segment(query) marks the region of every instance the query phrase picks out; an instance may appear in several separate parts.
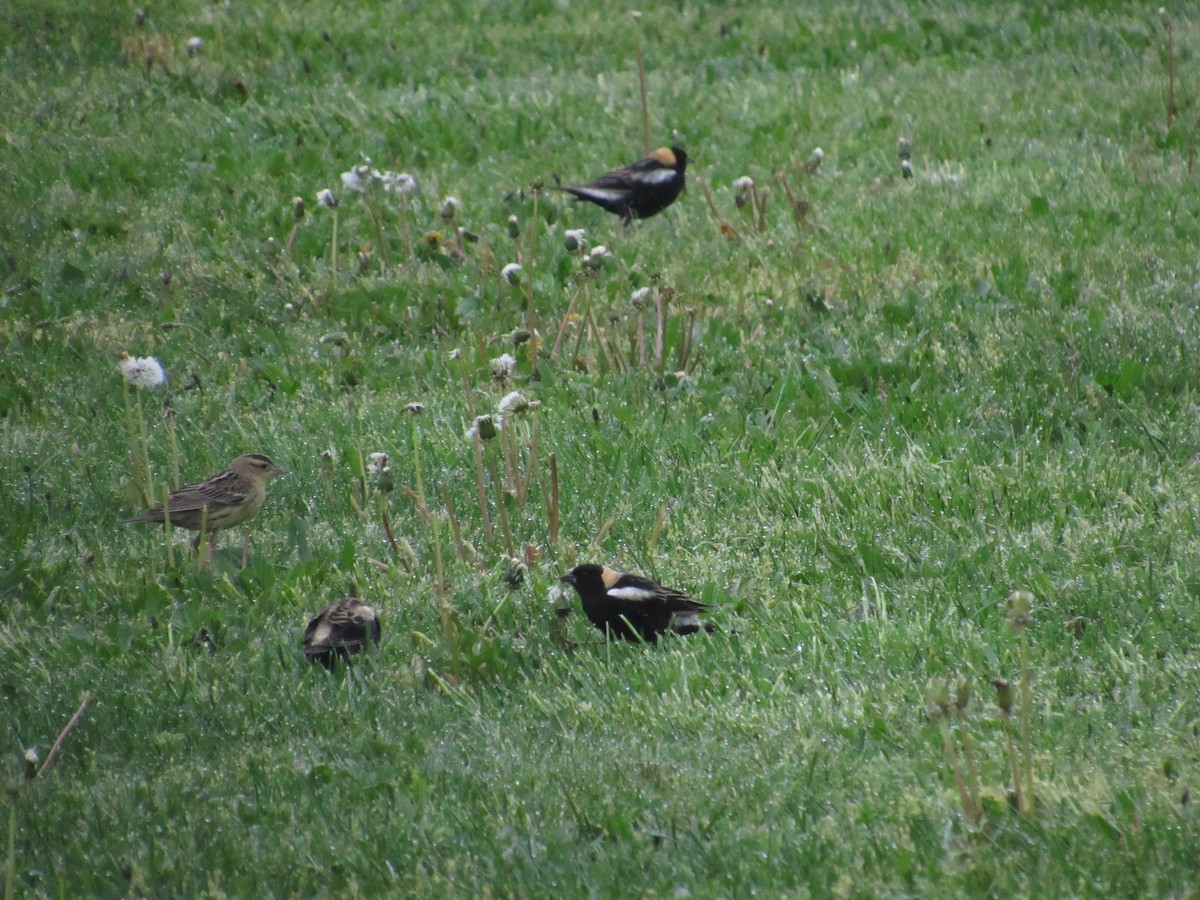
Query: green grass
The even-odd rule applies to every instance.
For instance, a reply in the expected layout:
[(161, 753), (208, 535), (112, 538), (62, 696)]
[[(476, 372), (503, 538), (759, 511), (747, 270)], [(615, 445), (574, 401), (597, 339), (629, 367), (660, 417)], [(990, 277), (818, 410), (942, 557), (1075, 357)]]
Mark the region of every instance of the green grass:
[[(600, 895), (1193, 895), (1200, 827), (1189, 793), (1200, 777), (1200, 532), (1196, 173), (1195, 22), (1173, 18), (1178, 112), (1167, 131), (1166, 35), (1141, 5), (1045, 7), (683, 3), (647, 12), (643, 25), (655, 145), (683, 141), (694, 160), (687, 194), (665, 214), (623, 232), (612, 216), (529, 186), (586, 179), (641, 153), (633, 22), (605, 8), (550, 3), (155, 5), (139, 27), (133, 6), (15, 2), (0, 11), (5, 116), (0, 124), (0, 696), (0, 767), (15, 823), (11, 888), (16, 896)], [(118, 524), (139, 509), (118, 355), (158, 357), (169, 383), (139, 397), (155, 485), (174, 481), (169, 408), (185, 481), (205, 477), (241, 452), (265, 452), (287, 469), (252, 528), (249, 568), (227, 534), (209, 572), (151, 528)], [(718, 634), (648, 646), (605, 646), (576, 609), (561, 634), (548, 591), (575, 561), (602, 561), (656, 576), (713, 604)], [(1037, 596), (1029, 637), (1035, 808), (1017, 813), (990, 679), (1021, 675), (1004, 599), (1021, 585)], [(384, 644), (347, 675), (308, 668), (298, 649), (308, 616), (353, 585), (382, 615)], [(513, 426), (525, 501), (500, 493), (485, 465), (488, 522), (480, 511), (465, 378), (477, 415), (517, 388), (542, 405)], [(985, 814), (977, 826), (965, 818), (926, 695), (940, 677), (967, 678)], [(339, 174), (364, 159), (418, 179), (403, 218), (393, 197), (377, 194), (382, 244), (364, 199), (342, 189)], [(88, 691), (92, 702), (45, 778), (22, 782), (27, 748), (47, 750)], [(734, 205), (733, 179), (749, 173), (768, 194), (765, 231)], [(668, 296), (662, 370), (654, 359), (655, 315), (628, 302), (640, 286)], [(561, 239), (575, 226), (614, 255), (589, 275)], [(364, 471), (369, 453), (388, 452), (397, 490), (380, 493)], [(533, 296), (543, 344), (536, 357), (513, 340)], [(334, 216), (315, 201), (322, 187), (339, 194), (337, 272), (329, 255)], [(498, 501), (527, 573), (514, 589)], [(494, 382), (488, 361), (510, 351), (519, 361), (511, 383)], [(385, 536), (380, 507), (416, 559), (403, 566)], [(741, 238), (726, 239), (705, 204), (702, 183)], [(501, 267), (520, 258), (530, 290), (502, 282)], [(911, 140), (914, 179), (900, 177), (898, 139)], [(432, 524), (401, 487), (417, 488), (417, 459)], [(551, 458), (559, 475), (558, 540), (553, 536)], [(793, 217), (776, 172), (809, 207)], [(455, 223), (438, 215), (447, 194), (464, 203)], [(803, 166), (817, 145), (827, 157), (812, 175)], [(443, 492), (469, 550), (458, 551)], [(638, 360), (637, 315), (650, 350)], [(459, 223), (479, 240), (456, 247)], [(503, 472), (499, 440), (484, 447)]]

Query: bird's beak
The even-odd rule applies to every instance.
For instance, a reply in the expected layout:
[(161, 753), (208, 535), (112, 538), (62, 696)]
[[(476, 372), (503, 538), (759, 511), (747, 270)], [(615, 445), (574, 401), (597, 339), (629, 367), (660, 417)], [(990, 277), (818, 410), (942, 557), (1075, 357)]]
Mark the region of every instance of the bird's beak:
[(576, 582), (575, 576), (569, 572), (560, 577), (560, 581), (570, 584), (574, 586)]

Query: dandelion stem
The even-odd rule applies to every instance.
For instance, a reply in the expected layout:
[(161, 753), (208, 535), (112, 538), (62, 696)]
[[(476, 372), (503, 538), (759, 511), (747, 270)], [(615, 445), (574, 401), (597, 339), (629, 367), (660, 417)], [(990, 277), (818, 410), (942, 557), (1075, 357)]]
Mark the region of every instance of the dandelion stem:
[(417, 423), (417, 416), (413, 414), (411, 423), (412, 437), (412, 451), (417, 498), (419, 505), (422, 509), (427, 507), (423, 483), (423, 478), (420, 451), (420, 434)]
[(973, 751), (973, 743), (971, 739), (969, 729), (965, 720), (961, 720), (959, 724), (959, 730), (966, 767), (968, 792), (977, 815), (976, 821), (982, 816), (981, 789)]
[(1025, 795), (1021, 783), (1021, 776), (1016, 747), (1016, 742), (1010, 726), (1010, 720), (1005, 719), (1005, 729), (1014, 795), (1018, 811), (1023, 814), (1027, 812)]
[(1031, 809), (1034, 802), (1034, 782), (1032, 754), (1031, 715), (1031, 676), (1028, 655), (1028, 639), (1026, 630), (1022, 630), (1019, 636), (1022, 674), (1021, 699), (1020, 715), (1021, 722), (1022, 751), (1024, 766), (1024, 780), (1027, 807)]
[(364, 194), (369, 214), (371, 218), (383, 263), (384, 270), (388, 271), (391, 267), (390, 258), (378, 208), (373, 198), (368, 194)]
[(175, 562), (173, 548), (173, 530), (170, 516), (169, 487), (165, 481), (163, 487), (164, 532), (166, 537), (167, 559), (169, 569), (175, 569)]
[(331, 293), (336, 297), (338, 282), (338, 213), (335, 207), (333, 211), (333, 216), (331, 244)]
[(415, 254), (408, 217), (408, 203), (406, 197), (402, 195), (400, 205), (400, 212), (403, 236), (405, 241), (406, 251), (410, 262), (415, 260)]
[(497, 495), (497, 506), (502, 529), (505, 539), (507, 550), (510, 557), (515, 555), (514, 545), (508, 521), (503, 484), (500, 478), (494, 454), (488, 453), (487, 460), (492, 481), (495, 487)]
[(475, 463), (478, 497), (485, 536), (489, 543), (493, 540), (493, 529), (488, 508), (486, 486), (484, 473), (483, 446), (481, 438), (477, 435), (473, 439), (474, 447)]
[(559, 482), (556, 455), (551, 452), (550, 457), (551, 487), (551, 502), (548, 513), (551, 546), (556, 547), (558, 543), (559, 521)]
[(951, 766), (957, 788), (960, 796), (960, 800), (964, 813), (972, 823), (977, 823), (979, 819), (979, 814), (966, 788), (960, 760), (953, 741), (948, 720), (944, 715), (939, 721), (943, 739), (944, 751)]
[(15, 893), (15, 849), (17, 793), (15, 789), (10, 789), (9, 803), (10, 809), (8, 821), (8, 842), (5, 871), (5, 890), (4, 894), (5, 900), (13, 900)]
[(168, 426), (168, 431), (172, 460), (173, 485), (177, 489), (181, 487), (181, 472), (179, 458), (180, 460), (175, 422), (176, 416), (175, 412), (172, 408), (167, 414)]
[(38, 770), (36, 778), (41, 778), (48, 772), (57, 758), (67, 738), (79, 722), (91, 699), (91, 693), (85, 691), (81, 698), (81, 703), (74, 714), (59, 734), (47, 755), (46, 759)]
[(642, 113), (642, 123), (644, 155), (648, 156), (651, 152), (650, 121), (648, 105), (648, 95), (646, 82), (644, 58), (642, 44), (641, 21), (641, 14), (637, 13), (634, 17), (637, 24), (635, 28), (636, 42), (636, 57), (639, 80), (639, 84)]
[(562, 319), (551, 351), (551, 360), (556, 359), (560, 345), (564, 336), (565, 330), (570, 320), (578, 295), (577, 291), (570, 299), (567, 310)]
[(444, 483), (439, 485), (440, 494), (447, 514), (459, 558), (466, 561), (473, 555), (469, 546), (463, 537), (450, 494), (447, 487)]

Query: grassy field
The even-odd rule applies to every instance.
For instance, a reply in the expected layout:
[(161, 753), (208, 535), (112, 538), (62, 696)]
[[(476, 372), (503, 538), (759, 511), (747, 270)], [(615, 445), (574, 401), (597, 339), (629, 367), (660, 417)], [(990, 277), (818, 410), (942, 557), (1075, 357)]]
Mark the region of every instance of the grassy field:
[[(1189, 789), (1200, 781), (1200, 352), (1195, 21), (1138, 4), (1042, 6), (679, 2), (634, 19), (603, 6), (554, 2), (151, 4), (11, 0), (0, 9), (0, 207), (0, 703), (6, 896), (1195, 896), (1200, 826)], [(237, 533), (225, 534), (210, 568), (152, 526), (120, 524), (166, 487), (208, 476), (242, 452), (264, 452), (286, 469), (252, 528), (247, 569)], [(717, 634), (610, 646), (554, 588), (560, 573), (589, 560), (651, 575), (712, 604)], [(680, 143), (694, 159), (687, 193), (665, 213), (625, 230), (607, 213), (534, 186), (585, 180), (643, 155), (638, 40), (644, 49), (652, 146)], [(307, 618), (353, 586), (382, 616), (384, 643), (348, 673), (306, 666), (299, 648)], [(347, 191), (339, 175), (365, 162), (413, 176), (418, 192)], [(467, 429), (516, 390), (540, 406), (505, 419), (499, 439), (476, 442)], [(117, 367), (121, 352), (162, 361), (165, 386), (127, 387)], [(27, 750), (41, 761), (82, 701), (88, 705), (49, 769), (27, 781)], [(1009, 593), (1032, 591), (1029, 627), (1014, 628)], [(735, 201), (740, 176), (753, 177), (762, 215)], [(994, 678), (1012, 682), (1013, 715), (1000, 716)], [(567, 248), (565, 230), (586, 228), (588, 252)], [(391, 477), (369, 471), (372, 453), (388, 453)]]

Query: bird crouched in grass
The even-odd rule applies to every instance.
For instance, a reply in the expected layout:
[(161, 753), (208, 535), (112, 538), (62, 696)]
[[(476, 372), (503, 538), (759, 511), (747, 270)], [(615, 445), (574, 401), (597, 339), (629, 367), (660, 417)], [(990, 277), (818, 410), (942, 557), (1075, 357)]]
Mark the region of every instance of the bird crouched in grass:
[(685, 170), (689, 160), (685, 151), (677, 147), (658, 149), (638, 162), (611, 171), (588, 183), (557, 188), (571, 194), (578, 199), (593, 203), (621, 217), (623, 224), (628, 225), (633, 218), (644, 219), (659, 213), (674, 202), (685, 186)]
[[(209, 534), (208, 554), (211, 559), (218, 533), (246, 522), (260, 511), (265, 501), (265, 486), (272, 479), (284, 471), (265, 455), (252, 453), (239, 456), (230, 463), (228, 469), (201, 482), (185, 486), (170, 494), (165, 505), (156, 505), (126, 522), (164, 523), (168, 517), (172, 526), (199, 532), (192, 548), (197, 552), (205, 532)], [(247, 564), (247, 538), (244, 534), (242, 566)]]
[(320, 662), (331, 670), (338, 659), (349, 664), (349, 657), (362, 651), (370, 641), (378, 645), (381, 639), (381, 624), (374, 610), (356, 598), (349, 597), (327, 604), (309, 623), (304, 634), (304, 651), (306, 658), (312, 662)]
[(700, 621), (699, 614), (707, 610), (707, 606), (678, 591), (641, 576), (620, 572), (607, 566), (586, 564), (577, 566), (561, 577), (563, 581), (573, 586), (580, 597), (584, 612), (593, 625), (607, 634), (628, 640), (652, 643), (668, 630), (681, 635), (692, 634), (702, 630), (712, 633), (713, 625)]

